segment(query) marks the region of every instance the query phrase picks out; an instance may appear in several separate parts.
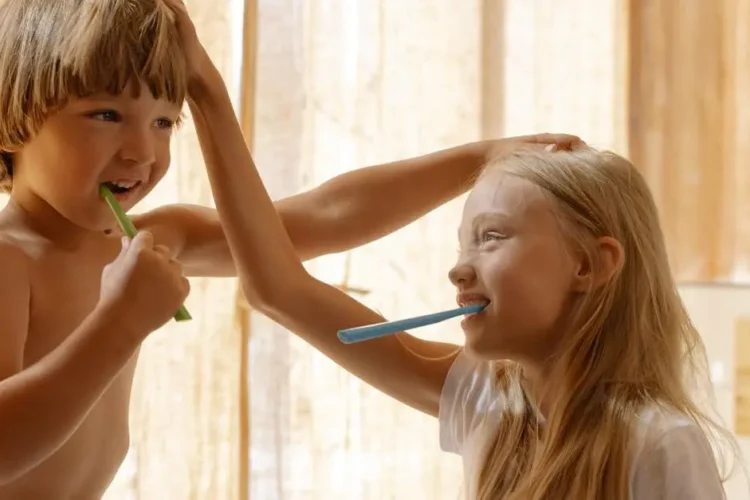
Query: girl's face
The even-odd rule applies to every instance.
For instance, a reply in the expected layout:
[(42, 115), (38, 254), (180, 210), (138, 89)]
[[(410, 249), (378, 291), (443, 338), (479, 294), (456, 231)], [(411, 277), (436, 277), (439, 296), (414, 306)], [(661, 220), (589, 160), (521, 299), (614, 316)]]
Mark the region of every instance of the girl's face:
[(558, 342), (578, 279), (580, 267), (565, 241), (551, 202), (541, 188), (530, 182), (499, 171), (488, 171), (478, 182), (466, 201), (459, 231), (460, 252), (458, 262), (448, 275), (457, 290), (457, 299), (460, 305), (477, 302), (490, 302), (483, 311), (465, 318), (461, 324), (465, 332), (467, 351), (484, 359), (514, 359), (518, 361), (540, 361), (551, 354)]

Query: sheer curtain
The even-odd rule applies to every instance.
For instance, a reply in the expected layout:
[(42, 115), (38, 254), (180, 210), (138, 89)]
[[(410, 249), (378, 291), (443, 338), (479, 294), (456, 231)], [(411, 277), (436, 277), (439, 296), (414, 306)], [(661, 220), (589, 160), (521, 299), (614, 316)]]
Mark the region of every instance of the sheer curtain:
[(693, 282), (719, 281), (747, 283), (750, 272), (750, 218), (750, 170), (746, 167), (750, 144), (750, 71), (748, 48), (750, 44), (750, 2), (743, 0), (686, 3), (679, 0), (666, 0), (659, 2), (633, 2), (631, 18), (630, 130), (633, 160), (645, 171), (659, 204), (675, 272), (681, 280)]
[[(561, 9), (552, 1), (381, 0), (348, 1), (258, 0), (254, 140), (255, 157), (274, 196), (280, 197), (317, 184), (337, 174), (364, 165), (408, 157), (490, 136), (560, 130), (579, 133), (596, 145), (624, 150), (623, 19), (618, 0), (574, 0)], [(459, 493), (463, 473), (457, 458), (439, 452), (437, 422), (391, 400), (352, 377), (281, 328), (258, 316), (251, 316), (249, 336), (251, 414), (251, 497), (267, 500), (328, 499), (454, 499)], [(308, 266), (317, 277), (339, 286), (391, 319), (452, 306), (454, 294), (446, 275), (455, 258), (455, 234), (461, 207), (460, 199), (390, 237), (355, 251), (316, 260)], [(452, 322), (415, 332), (428, 338), (462, 342), (459, 324)]]

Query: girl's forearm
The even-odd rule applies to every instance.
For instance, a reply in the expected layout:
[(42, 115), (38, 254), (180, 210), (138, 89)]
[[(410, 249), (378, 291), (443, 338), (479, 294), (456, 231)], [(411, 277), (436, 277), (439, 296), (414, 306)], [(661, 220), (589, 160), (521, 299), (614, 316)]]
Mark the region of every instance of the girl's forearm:
[[(217, 208), (221, 216), (225, 234), (234, 258), (245, 294), (251, 302), (266, 302), (302, 277), (309, 276), (302, 265), (258, 173), (243, 136), (227, 90), (218, 72), (202, 80), (200, 85), (193, 86), (189, 102), (208, 172)], [(273, 241), (274, 245), (255, 245), (254, 241)]]

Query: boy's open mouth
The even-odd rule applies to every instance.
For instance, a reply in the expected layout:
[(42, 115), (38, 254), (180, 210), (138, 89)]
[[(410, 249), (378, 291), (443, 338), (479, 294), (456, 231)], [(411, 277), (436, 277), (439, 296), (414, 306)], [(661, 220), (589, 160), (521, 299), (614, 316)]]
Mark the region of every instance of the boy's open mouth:
[(139, 186), (140, 186), (141, 182), (139, 181), (109, 181), (102, 184), (109, 189), (112, 193), (116, 195), (120, 195), (128, 193), (132, 191)]

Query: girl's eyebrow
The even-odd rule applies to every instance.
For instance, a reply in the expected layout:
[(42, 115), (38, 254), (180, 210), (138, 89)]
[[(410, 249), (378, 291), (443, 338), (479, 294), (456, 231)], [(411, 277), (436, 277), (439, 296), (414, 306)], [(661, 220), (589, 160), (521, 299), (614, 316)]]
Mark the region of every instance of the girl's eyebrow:
[[(485, 223), (495, 222), (502, 223), (507, 223), (511, 218), (509, 215), (501, 212), (482, 212), (474, 217), (471, 222), (471, 232), (476, 231), (477, 227)], [(462, 226), (459, 226), (457, 233), (457, 237), (460, 243), (461, 238)]]
[(484, 223), (489, 223), (493, 222), (500, 223), (507, 223), (511, 218), (509, 215), (501, 212), (484, 212), (475, 216), (472, 221), (472, 229), (476, 229), (477, 227)]

